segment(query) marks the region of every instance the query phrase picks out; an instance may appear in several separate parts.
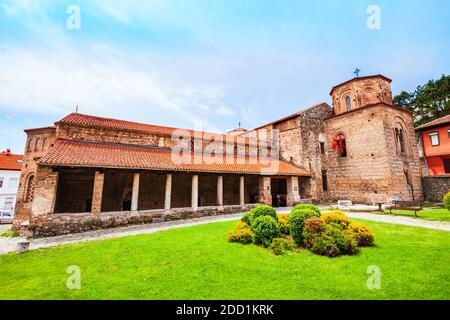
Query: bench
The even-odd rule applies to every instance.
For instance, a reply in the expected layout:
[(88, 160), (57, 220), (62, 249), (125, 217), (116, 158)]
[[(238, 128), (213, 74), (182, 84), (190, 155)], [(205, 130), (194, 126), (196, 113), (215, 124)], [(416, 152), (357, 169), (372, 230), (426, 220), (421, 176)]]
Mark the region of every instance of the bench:
[(417, 211), (421, 211), (423, 208), (423, 204), (422, 202), (414, 201), (407, 201), (393, 200), (393, 205), (388, 207), (387, 209), (391, 211), (390, 212), (392, 215), (392, 210), (399, 210), (414, 211), (416, 218), (417, 216)]

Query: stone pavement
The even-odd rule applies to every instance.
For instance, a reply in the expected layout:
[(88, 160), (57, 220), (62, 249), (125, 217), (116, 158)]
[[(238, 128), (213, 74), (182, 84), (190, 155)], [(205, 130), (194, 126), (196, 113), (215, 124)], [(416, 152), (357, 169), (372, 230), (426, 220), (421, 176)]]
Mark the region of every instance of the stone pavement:
[[(152, 234), (160, 231), (203, 224), (236, 220), (243, 216), (244, 212), (237, 214), (233, 214), (198, 218), (189, 220), (182, 220), (142, 225), (137, 225), (92, 231), (75, 234), (45, 238), (30, 239), (30, 250), (42, 248), (58, 246), (58, 245), (107, 239), (128, 236), (144, 234)], [(432, 229), (446, 231), (450, 232), (450, 223), (437, 221), (429, 221), (400, 216), (382, 215), (365, 212), (345, 212), (348, 217), (353, 218), (362, 219), (380, 222)], [(23, 241), (25, 238), (0, 238), (0, 255), (15, 251), (18, 242)], [(288, 213), (291, 208), (279, 208), (278, 213)]]

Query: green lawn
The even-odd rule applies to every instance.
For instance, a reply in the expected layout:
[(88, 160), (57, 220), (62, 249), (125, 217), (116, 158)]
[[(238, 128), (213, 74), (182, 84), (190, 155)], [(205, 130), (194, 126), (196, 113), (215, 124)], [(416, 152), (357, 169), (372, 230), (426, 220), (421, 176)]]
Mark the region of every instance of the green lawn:
[[(252, 245), (228, 244), (224, 233), (233, 227), (235, 222), (217, 223), (167, 231), (151, 235), (136, 236), (67, 246), (30, 252), (20, 256), (13, 254), (0, 257), (0, 299), (255, 299), (450, 299), (450, 233), (419, 228), (377, 223), (365, 221), (376, 234), (376, 247), (366, 248), (357, 256), (346, 256), (333, 259), (314, 255), (305, 250), (288, 256), (275, 256), (268, 250)], [(65, 284), (67, 278), (66, 269), (70, 265), (81, 266), (81, 290), (68, 290)], [(367, 290), (367, 268), (370, 264), (381, 267), (381, 290)]]
[[(420, 219), (438, 221), (450, 221), (450, 211), (446, 209), (441, 209), (425, 208), (421, 211), (417, 212), (418, 217), (416, 218)], [(411, 217), (415, 218), (414, 211), (396, 210), (392, 210), (392, 214), (404, 216)], [(390, 214), (390, 210), (386, 210), (384, 214)]]

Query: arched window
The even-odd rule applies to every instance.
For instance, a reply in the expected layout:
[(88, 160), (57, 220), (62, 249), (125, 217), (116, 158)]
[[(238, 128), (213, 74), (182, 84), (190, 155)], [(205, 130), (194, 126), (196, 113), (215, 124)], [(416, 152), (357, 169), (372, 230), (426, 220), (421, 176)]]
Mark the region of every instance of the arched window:
[(404, 136), (403, 129), (395, 128), (395, 132), (397, 148), (397, 153), (402, 154), (403, 152), (404, 154), (406, 150), (405, 147)]
[(351, 100), (350, 96), (347, 96), (346, 99), (346, 105), (347, 111), (350, 111), (351, 109)]
[(24, 202), (28, 203), (33, 201), (34, 189), (34, 175), (32, 174), (28, 177), (26, 185), (26, 191), (24, 197)]
[(29, 139), (29, 141), (27, 147), (27, 152), (31, 152), (32, 151), (32, 147), (33, 139)]
[(237, 156), (238, 154), (238, 146), (236, 145), (234, 145), (234, 155)]
[(47, 143), (47, 138), (44, 138), (42, 144), (42, 151), (43, 151), (47, 150), (47, 146), (48, 148)]
[(39, 151), (39, 145), (40, 147), (39, 143), (40, 145), (40, 139), (38, 139), (40, 138), (36, 139), (34, 150), (35, 151)]

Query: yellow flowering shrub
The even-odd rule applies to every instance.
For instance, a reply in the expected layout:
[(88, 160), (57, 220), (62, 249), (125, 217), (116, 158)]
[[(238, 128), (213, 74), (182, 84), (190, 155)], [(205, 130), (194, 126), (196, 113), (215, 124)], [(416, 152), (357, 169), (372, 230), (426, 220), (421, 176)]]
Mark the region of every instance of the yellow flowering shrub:
[(281, 233), (287, 235), (289, 235), (289, 227), (288, 223), (289, 219), (289, 214), (278, 214), (278, 221), (280, 228)]
[(359, 246), (371, 246), (373, 243), (375, 238), (374, 235), (370, 229), (365, 225), (361, 223), (356, 222), (352, 222), (348, 225), (347, 229), (347, 233), (351, 235), (351, 236), (355, 238)]
[(334, 211), (330, 212), (321, 214), (320, 218), (327, 224), (331, 223), (335, 223), (340, 225), (345, 228), (350, 224), (350, 221), (346, 215), (341, 211)]
[(240, 243), (244, 244), (248, 244), (253, 242), (253, 233), (250, 229), (246, 228), (242, 228), (244, 229), (237, 229), (233, 231), (228, 231), (227, 234), (227, 240), (230, 242)]

